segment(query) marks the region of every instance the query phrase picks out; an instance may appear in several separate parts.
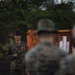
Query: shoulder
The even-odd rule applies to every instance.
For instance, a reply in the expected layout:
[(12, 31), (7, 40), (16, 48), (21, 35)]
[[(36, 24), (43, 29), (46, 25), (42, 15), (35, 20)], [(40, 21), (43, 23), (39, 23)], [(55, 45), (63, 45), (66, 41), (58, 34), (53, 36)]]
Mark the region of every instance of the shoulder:
[(37, 55), (38, 49), (38, 45), (36, 46), (26, 53), (25, 58), (27, 60), (33, 58), (35, 58)]
[(62, 48), (61, 50), (58, 46), (52, 45), (52, 48), (56, 49), (54, 50), (59, 50), (60, 53), (60, 51), (64, 52)]
[(27, 52), (26, 56), (34, 55), (37, 51), (37, 47), (39, 46), (36, 46), (30, 50), (28, 51), (30, 52)]
[(10, 43), (9, 44), (7, 47), (11, 47), (14, 46), (14, 42)]
[(61, 49), (58, 47), (54, 45), (53, 44), (53, 49), (57, 51), (60, 55), (65, 56), (68, 54), (67, 52), (62, 49)]

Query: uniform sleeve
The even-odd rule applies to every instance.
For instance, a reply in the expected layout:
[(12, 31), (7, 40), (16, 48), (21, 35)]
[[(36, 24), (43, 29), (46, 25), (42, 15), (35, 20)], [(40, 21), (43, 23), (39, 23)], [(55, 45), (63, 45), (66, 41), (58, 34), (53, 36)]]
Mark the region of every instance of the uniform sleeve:
[[(25, 43), (22, 45), (24, 46), (23, 53), (22, 52), (23, 58), (22, 56), (23, 59), (24, 64), (25, 63), (24, 58), (25, 54), (26, 56), (27, 50), (27, 44)], [(25, 64), (25, 65), (26, 65), (27, 64)]]
[(26, 43), (25, 46), (26, 51), (25, 49), (26, 53), (28, 52), (28, 47)]
[(55, 45), (54, 49), (57, 50), (61, 58), (67, 56), (69, 54), (67, 52), (62, 49), (61, 49), (56, 46)]
[(11, 55), (12, 53), (11, 44), (9, 44), (7, 48), (9, 49), (7, 50), (6, 55)]
[(26, 66), (28, 70), (31, 75), (36, 75), (36, 65), (35, 67), (36, 61), (36, 53), (34, 52), (28, 52), (25, 56), (25, 58)]
[(22, 45), (24, 46), (24, 50), (25, 52), (24, 53), (26, 54), (28, 50), (27, 44), (25, 43)]

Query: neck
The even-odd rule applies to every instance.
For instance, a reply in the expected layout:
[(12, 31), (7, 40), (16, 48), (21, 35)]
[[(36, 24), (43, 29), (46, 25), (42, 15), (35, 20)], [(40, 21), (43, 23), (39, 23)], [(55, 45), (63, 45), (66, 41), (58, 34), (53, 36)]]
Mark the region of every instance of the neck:
[(19, 44), (21, 43), (21, 40), (16, 40), (16, 43)]
[(43, 43), (49, 43), (53, 44), (53, 40), (51, 39), (40, 39), (39, 41)]

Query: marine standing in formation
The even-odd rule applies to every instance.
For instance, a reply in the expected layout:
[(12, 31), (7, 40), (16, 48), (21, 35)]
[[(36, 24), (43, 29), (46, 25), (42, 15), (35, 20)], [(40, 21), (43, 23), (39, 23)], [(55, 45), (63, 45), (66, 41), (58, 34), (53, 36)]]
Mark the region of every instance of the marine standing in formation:
[(15, 41), (13, 43), (9, 44), (8, 49), (7, 55), (10, 55), (11, 57), (11, 62), (10, 67), (11, 71), (10, 69), (10, 75), (25, 75), (25, 69), (24, 56), (27, 51), (27, 47), (26, 42), (25, 44), (22, 40), (21, 42), (21, 32), (20, 34), (19, 30), (17, 30), (14, 35)]
[(39, 43), (27, 53), (25, 57), (26, 65), (28, 69), (29, 73), (29, 75), (54, 75), (55, 72), (56, 74), (56, 72), (59, 68), (59, 63), (61, 59), (62, 58), (67, 55), (67, 53), (57, 47), (58, 46), (53, 45), (53, 40), (54, 42), (53, 37), (53, 35), (58, 31), (55, 29), (55, 25), (51, 20), (45, 19), (43, 19), (38, 22), (37, 33), (39, 36)]

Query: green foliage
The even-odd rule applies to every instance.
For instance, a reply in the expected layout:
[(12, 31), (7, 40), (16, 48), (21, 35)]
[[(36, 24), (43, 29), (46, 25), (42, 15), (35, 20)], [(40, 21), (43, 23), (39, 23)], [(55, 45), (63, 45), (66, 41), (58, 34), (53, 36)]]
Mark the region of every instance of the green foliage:
[(8, 49), (7, 50), (7, 45), (3, 45), (3, 47), (2, 45), (3, 51), (7, 51)]
[(0, 55), (0, 59), (3, 58), (3, 54), (1, 52)]
[[(36, 29), (37, 21), (42, 18), (47, 18), (51, 19), (56, 23), (56, 27), (58, 27), (60, 29), (64, 29), (71, 28), (74, 23), (75, 25), (75, 13), (72, 11), (73, 3), (69, 2), (71, 3), (64, 4), (64, 3), (58, 5), (54, 5), (52, 0), (10, 0), (12, 1), (8, 0), (3, 1), (5, 2), (0, 2), (0, 43), (3, 44), (4, 44), (10, 40), (8, 39), (12, 37), (9, 35), (13, 35), (13, 33), (17, 28), (21, 30), (23, 37), (23, 38), (26, 42), (26, 34), (27, 30), (31, 28), (32, 29)], [(41, 10), (39, 7), (42, 5), (48, 9), (45, 10)]]

